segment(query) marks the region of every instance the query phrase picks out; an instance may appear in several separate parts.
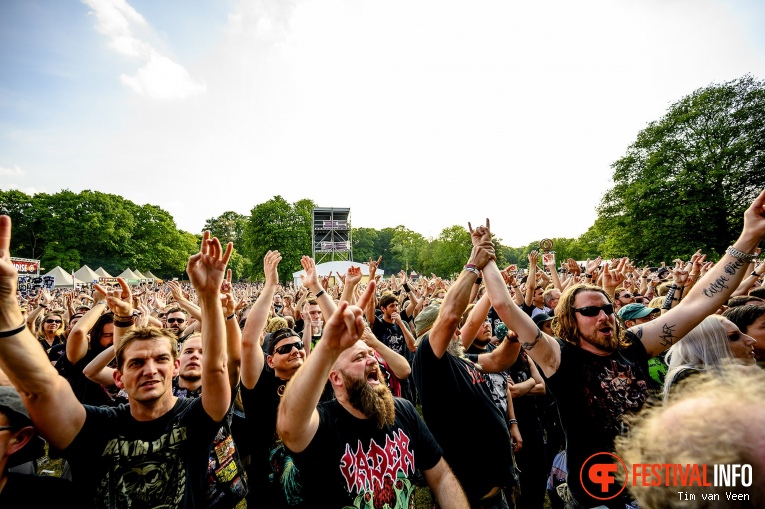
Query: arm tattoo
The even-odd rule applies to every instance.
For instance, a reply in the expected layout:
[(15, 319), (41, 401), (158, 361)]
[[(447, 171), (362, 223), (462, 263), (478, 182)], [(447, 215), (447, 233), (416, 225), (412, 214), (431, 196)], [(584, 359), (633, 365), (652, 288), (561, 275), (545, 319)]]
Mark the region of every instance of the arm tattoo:
[(538, 330), (537, 336), (533, 342), (522, 342), (521, 345), (524, 350), (528, 351), (533, 349), (537, 344), (542, 337), (542, 331)]
[(633, 332), (638, 339), (642, 339), (643, 333), (643, 327), (642, 325), (638, 325)]
[[(706, 288), (702, 292), (706, 297), (710, 298), (715, 294), (722, 292), (730, 288), (726, 283), (731, 279), (723, 275), (722, 274)], [(746, 264), (741, 260), (737, 259), (736, 260), (727, 264), (724, 268), (725, 273), (731, 276), (735, 275), (737, 271)]]
[(676, 325), (672, 325), (665, 323), (662, 327), (662, 331), (659, 336), (661, 339), (660, 344), (665, 348), (670, 346), (674, 343), (677, 338), (674, 334), (674, 329)]

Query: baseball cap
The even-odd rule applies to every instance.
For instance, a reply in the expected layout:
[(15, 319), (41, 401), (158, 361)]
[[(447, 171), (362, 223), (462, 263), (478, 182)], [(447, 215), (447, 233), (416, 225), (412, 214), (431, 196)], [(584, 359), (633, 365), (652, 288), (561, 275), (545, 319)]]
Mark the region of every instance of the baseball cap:
[(415, 319), (415, 329), (416, 337), (420, 337), (431, 329), (435, 322), (440, 312), (440, 305), (433, 304), (426, 307), (419, 313)]
[(539, 329), (541, 325), (541, 324), (545, 322), (553, 320), (554, 318), (545, 313), (539, 313), (532, 317), (532, 319), (537, 326)]
[(646, 317), (655, 312), (660, 312), (661, 308), (650, 308), (640, 303), (632, 303), (624, 306), (619, 310), (618, 315), (622, 320), (633, 320)]
[(268, 355), (273, 355), (276, 346), (278, 342), (290, 337), (301, 337), (298, 333), (293, 330), (289, 328), (282, 328), (272, 332), (270, 339), (268, 343), (267, 352)]

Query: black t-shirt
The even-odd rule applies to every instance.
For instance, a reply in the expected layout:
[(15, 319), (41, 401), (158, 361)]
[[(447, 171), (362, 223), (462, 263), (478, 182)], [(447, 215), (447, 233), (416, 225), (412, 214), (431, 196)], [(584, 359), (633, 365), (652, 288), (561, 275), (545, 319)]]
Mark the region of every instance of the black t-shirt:
[[(498, 373), (483, 373), (483, 376), (486, 380), (493, 401), (509, 424), (509, 420), (507, 396), (507, 371)], [(484, 349), (479, 348), (473, 343), (467, 351), (466, 356), (471, 362), (478, 363), (478, 356), (482, 354), (489, 354), (497, 348), (497, 346), (489, 342)]]
[[(445, 458), (471, 501), (475, 501), (486, 495), (492, 488), (510, 486), (513, 482), (514, 473), (511, 441), (505, 418), (494, 402), (485, 376), (469, 362), (446, 353), (439, 359), (434, 353), (427, 334), (420, 344), (414, 356), (413, 375), (422, 403), (423, 415), (434, 436), (443, 449)], [(476, 440), (469, 440), (470, 433), (475, 433)]]
[(259, 507), (282, 507), (299, 505), (302, 501), (300, 490), (299, 474), (297, 469), (288, 469), (287, 475), (283, 476), (286, 466), (293, 463), (276, 432), (276, 424), (277, 412), (287, 381), (279, 378), (265, 364), (257, 383), (253, 389), (241, 388), (241, 398), (250, 435), (250, 453), (251, 461), (249, 470), (252, 499)]
[[(603, 357), (586, 351), (580, 347), (557, 339), (561, 346), (561, 361), (557, 372), (547, 379), (547, 386), (557, 400), (562, 425), (566, 434), (568, 474), (568, 485), (578, 502), (587, 507), (599, 505), (603, 502), (587, 496), (580, 482), (580, 471), (586, 460), (593, 454), (613, 451), (615, 438), (622, 433), (622, 417), (626, 414), (640, 410), (650, 391), (648, 372), (648, 355), (641, 341), (632, 332), (626, 331), (631, 345)], [(592, 493), (601, 486), (587, 484), (587, 489)], [(585, 482), (589, 483), (588, 477), (584, 476)]]
[(115, 408), (85, 406), (86, 418), (83, 427), (63, 455), (70, 463), (76, 488), (97, 508), (148, 507), (161, 507), (169, 509), (185, 509), (207, 507), (205, 490), (209, 453), (220, 425), (212, 420), (204, 410), (201, 399), (188, 399), (178, 398), (173, 408), (162, 416), (151, 421), (139, 421), (133, 418), (128, 405), (121, 405)]
[[(541, 413), (537, 404), (538, 396), (527, 394), (513, 399), (513, 406), (516, 419), (519, 421), (519, 428), (541, 428), (540, 417)], [(533, 360), (526, 356), (522, 352), (508, 371), (509, 376), (515, 384), (523, 383), (531, 378), (530, 364)]]
[[(398, 324), (386, 322), (383, 318), (376, 316), (372, 327), (372, 331), (379, 340), (393, 351), (402, 355), (408, 359), (410, 351), (405, 339), (404, 334)], [(405, 321), (404, 326), (409, 329)]]
[[(83, 358), (73, 364), (69, 360), (65, 354), (59, 359), (56, 366), (58, 371), (68, 380), (78, 400), (85, 405), (99, 406), (104, 405), (115, 406), (126, 401), (122, 400), (118, 401), (109, 393), (105, 387), (87, 378), (83, 373), (84, 368), (101, 352), (89, 349)], [(117, 386), (112, 386), (115, 396), (118, 392)]]
[(387, 502), (389, 509), (408, 509), (414, 486), (412, 480), (416, 470), (429, 470), (439, 462), (442, 456), (441, 449), (411, 403), (401, 398), (394, 398), (396, 413), (394, 425), (379, 429), (371, 420), (355, 418), (336, 400), (318, 405), (320, 423), (315, 436), (304, 451), (293, 455), (304, 480), (304, 493), (307, 504), (311, 507), (332, 508), (357, 507), (384, 507)]
[[(234, 416), (234, 405), (233, 398), (236, 394), (236, 389), (232, 393), (232, 401), (230, 409), (213, 441), (209, 457), (207, 479), (207, 488), (206, 492), (208, 509), (227, 509), (236, 507), (238, 503), (245, 499), (248, 491), (247, 482), (239, 452), (232, 433), (232, 423)], [(195, 390), (181, 388), (178, 384), (178, 378), (174, 378), (173, 391), (174, 395), (180, 398), (196, 399), (201, 397), (202, 385)]]

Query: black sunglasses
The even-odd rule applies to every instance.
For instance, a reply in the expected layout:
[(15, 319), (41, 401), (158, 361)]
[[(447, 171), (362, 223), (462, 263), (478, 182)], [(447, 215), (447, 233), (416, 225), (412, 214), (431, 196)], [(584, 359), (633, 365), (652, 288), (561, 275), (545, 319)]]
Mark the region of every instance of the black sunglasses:
[(50, 324), (54, 323), (56, 324), (60, 324), (63, 322), (60, 320), (46, 319), (45, 322), (46, 324)]
[(167, 323), (184, 323), (185, 321), (185, 319), (181, 318), (168, 318), (167, 321)]
[(11, 426), (0, 426), (0, 431), (10, 430), (14, 430), (18, 428)]
[(278, 353), (283, 355), (288, 354), (292, 351), (293, 347), (295, 347), (299, 350), (304, 350), (304, 343), (301, 341), (297, 341), (299, 342), (292, 343), (275, 348), (274, 353)]
[(574, 311), (579, 313), (587, 317), (594, 317), (599, 315), (601, 311), (604, 311), (606, 315), (612, 315), (614, 311), (613, 304), (607, 304), (602, 306), (588, 306), (580, 308), (573, 308)]
[(618, 298), (631, 298), (634, 296), (629, 293), (623, 293), (625, 294), (620, 294)]

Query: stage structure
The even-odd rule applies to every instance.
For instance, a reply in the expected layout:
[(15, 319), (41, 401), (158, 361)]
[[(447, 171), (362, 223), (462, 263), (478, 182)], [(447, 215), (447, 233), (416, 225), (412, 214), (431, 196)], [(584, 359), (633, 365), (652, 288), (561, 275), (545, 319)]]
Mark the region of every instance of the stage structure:
[(313, 208), (313, 236), (312, 240), (313, 252), (313, 257), (317, 265), (326, 261), (352, 261), (350, 208)]

